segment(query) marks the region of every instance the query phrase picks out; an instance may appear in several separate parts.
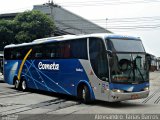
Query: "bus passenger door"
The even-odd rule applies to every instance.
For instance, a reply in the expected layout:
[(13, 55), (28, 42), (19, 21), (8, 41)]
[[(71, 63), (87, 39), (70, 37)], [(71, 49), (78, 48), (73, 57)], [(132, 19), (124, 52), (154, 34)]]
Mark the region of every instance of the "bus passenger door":
[(91, 72), (89, 76), (90, 82), (92, 86), (95, 96), (96, 99), (103, 100), (108, 100), (109, 90), (109, 76), (108, 63), (106, 51), (104, 43), (102, 39), (98, 38), (90, 38), (89, 41), (89, 55), (91, 67)]

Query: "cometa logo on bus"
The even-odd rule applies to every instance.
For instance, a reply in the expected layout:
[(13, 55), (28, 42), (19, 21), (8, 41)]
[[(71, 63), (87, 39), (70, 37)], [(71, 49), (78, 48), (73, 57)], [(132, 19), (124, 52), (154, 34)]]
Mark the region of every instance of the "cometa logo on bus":
[(59, 64), (54, 64), (56, 63), (50, 64), (44, 64), (41, 62), (39, 62), (38, 67), (40, 70), (59, 70)]

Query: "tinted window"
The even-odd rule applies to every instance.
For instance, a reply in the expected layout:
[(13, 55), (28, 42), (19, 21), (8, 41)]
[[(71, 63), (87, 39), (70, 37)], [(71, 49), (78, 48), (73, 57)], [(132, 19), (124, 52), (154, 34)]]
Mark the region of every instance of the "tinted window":
[[(31, 47), (27, 46), (23, 46), (25, 47), (20, 47), (10, 48), (6, 48), (4, 51), (4, 58), (7, 60), (19, 60), (24, 58), (28, 51), (29, 51)], [(30, 56), (27, 57), (30, 58)]]
[(71, 59), (75, 58), (80, 59), (85, 59), (89, 58), (87, 56), (87, 39), (78, 39), (76, 40), (71, 40), (60, 42), (51, 43), (44, 46), (46, 47), (43, 48), (46, 48), (44, 53), (46, 57), (44, 58), (51, 59), (57, 58), (62, 59)]
[(43, 47), (45, 47), (45, 53), (44, 51), (45, 55), (46, 60), (47, 59), (51, 59), (58, 58), (58, 54), (57, 56), (58, 52), (57, 53), (58, 49), (58, 44), (56, 43), (50, 43), (52, 44), (47, 44)]
[(14, 60), (19, 59), (23, 59), (29, 50), (32, 48), (32, 52), (30, 54), (27, 59), (75, 59), (73, 58), (82, 59), (87, 59), (87, 40), (86, 38), (84, 39), (70, 40), (66, 41), (56, 42), (44, 44), (37, 45), (31, 46), (26, 46), (13, 48), (9, 48), (5, 49), (5, 59), (9, 59)]
[(11, 49), (6, 48), (5, 50), (4, 48), (4, 59), (8, 60), (11, 59)]
[(44, 47), (43, 45), (37, 45), (32, 48), (31, 56), (32, 54), (32, 59), (42, 59), (44, 55), (44, 52), (43, 52), (45, 48)]
[(10, 60), (8, 59), (12, 60), (19, 59), (22, 57), (22, 54), (20, 53), (18, 48), (7, 48), (6, 50), (5, 48), (4, 54), (4, 58)]
[(87, 39), (86, 38), (84, 39), (74, 40), (69, 42), (71, 51), (70, 50), (71, 54), (71, 57), (74, 58), (83, 59), (87, 59), (88, 58), (87, 55)]
[(109, 49), (115, 52), (117, 51), (118, 52), (145, 52), (142, 42), (139, 40), (126, 40), (116, 39), (112, 39), (110, 40), (106, 40), (107, 45), (108, 49)]
[(102, 80), (107, 80), (108, 78), (108, 67), (107, 56), (104, 44), (102, 40), (103, 39), (97, 38), (90, 38), (89, 41), (89, 47), (90, 59), (91, 65), (93, 69), (93, 70), (97, 77), (98, 77)]

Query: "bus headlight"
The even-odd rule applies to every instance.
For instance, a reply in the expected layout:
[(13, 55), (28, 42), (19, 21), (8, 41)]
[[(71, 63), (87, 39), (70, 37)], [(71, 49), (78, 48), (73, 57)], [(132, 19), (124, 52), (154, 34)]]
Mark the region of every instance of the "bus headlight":
[(113, 92), (122, 93), (124, 93), (124, 91), (119, 89), (112, 89)]
[(142, 90), (147, 91), (149, 90), (149, 87), (146, 87)]

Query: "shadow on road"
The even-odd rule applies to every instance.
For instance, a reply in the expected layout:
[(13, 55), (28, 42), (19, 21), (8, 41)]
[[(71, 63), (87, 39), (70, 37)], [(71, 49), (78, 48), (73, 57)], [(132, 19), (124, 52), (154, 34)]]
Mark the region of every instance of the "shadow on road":
[[(147, 106), (146, 104), (138, 103), (136, 102), (135, 104), (133, 99), (133, 101), (129, 101), (115, 102), (108, 102), (96, 100), (97, 101), (94, 101), (86, 105), (93, 106), (97, 106), (113, 108), (128, 108), (147, 107)], [(35, 93), (43, 95), (57, 97), (59, 99), (63, 99), (67, 101), (70, 101), (79, 102), (79, 104), (84, 104), (80, 102), (77, 98), (78, 97), (62, 94), (52, 92), (48, 92), (39, 90), (30, 89), (29, 91), (28, 89), (28, 92)], [(15, 89), (13, 86), (12, 89)]]
[(0, 83), (5, 83), (4, 80), (0, 80)]
[(117, 108), (115, 109), (120, 108), (132, 108), (137, 107), (135, 108), (140, 107), (146, 107), (146, 104), (138, 103), (134, 103), (134, 100), (129, 102), (127, 101), (116, 102), (112, 102), (98, 101), (94, 101), (93, 105), (98, 106), (105, 107), (109, 108), (107, 107), (113, 108)]
[[(74, 101), (78, 101), (76, 97), (74, 96), (72, 96), (64, 94), (52, 92), (45, 91), (41, 90), (40, 90), (31, 89), (27, 90), (27, 92), (40, 94), (43, 95), (48, 96), (57, 97), (58, 99), (62, 99)], [(14, 86), (10, 87), (11, 88), (7, 87), (10, 89), (11, 89), (15, 90)]]

